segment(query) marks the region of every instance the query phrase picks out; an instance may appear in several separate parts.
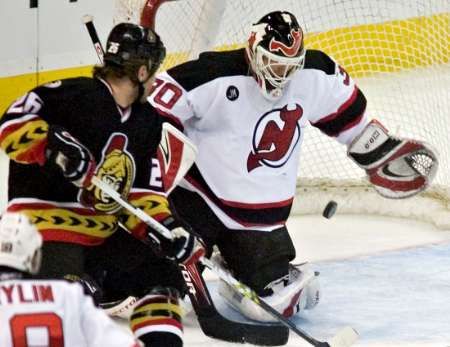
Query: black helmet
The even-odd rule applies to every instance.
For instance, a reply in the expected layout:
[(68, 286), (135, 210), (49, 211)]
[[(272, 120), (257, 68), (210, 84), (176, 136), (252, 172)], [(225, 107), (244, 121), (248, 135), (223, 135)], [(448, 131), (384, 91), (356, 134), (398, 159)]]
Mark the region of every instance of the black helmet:
[(166, 52), (165, 48), (159, 36), (151, 28), (145, 28), (135, 24), (129, 23), (119, 23), (111, 31), (108, 38), (104, 58), (105, 65), (112, 64), (122, 66), (130, 63), (132, 64), (140, 60), (144, 60), (148, 61), (149, 70), (151, 74), (155, 73), (164, 59)]
[[(267, 14), (253, 25), (246, 50), (252, 69), (264, 95), (269, 98), (279, 97), (283, 88), (297, 70), (302, 68), (304, 64), (305, 52), (303, 40), (303, 32), (294, 15), (285, 11), (275, 11)], [(284, 66), (282, 73), (276, 72), (280, 69), (276, 67)]]

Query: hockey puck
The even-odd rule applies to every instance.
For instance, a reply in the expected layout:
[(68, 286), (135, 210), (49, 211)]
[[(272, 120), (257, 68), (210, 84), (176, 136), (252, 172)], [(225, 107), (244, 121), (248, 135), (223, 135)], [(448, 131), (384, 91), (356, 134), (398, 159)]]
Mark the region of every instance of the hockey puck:
[(329, 219), (334, 216), (335, 213), (337, 209), (337, 203), (334, 201), (332, 200), (328, 202), (322, 214), (325, 218)]

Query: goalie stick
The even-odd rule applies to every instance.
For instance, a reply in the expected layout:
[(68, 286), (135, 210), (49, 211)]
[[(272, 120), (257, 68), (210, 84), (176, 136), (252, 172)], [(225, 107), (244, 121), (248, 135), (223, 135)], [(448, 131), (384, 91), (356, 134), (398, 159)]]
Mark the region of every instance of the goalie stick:
[[(214, 272), (219, 278), (235, 288), (241, 297), (247, 297), (266, 311), (286, 327), (294, 332), (303, 339), (314, 346), (321, 347), (347, 347), (352, 345), (358, 338), (358, 334), (352, 327), (346, 327), (342, 329), (333, 337), (328, 341), (320, 341), (314, 338), (299, 328), (293, 323), (273, 308), (262, 299), (250, 288), (237, 280), (227, 271), (215, 262), (203, 257), (198, 260)], [(103, 181), (94, 176), (92, 180), (92, 183), (111, 197), (123, 207), (135, 215), (145, 223), (168, 239), (173, 239), (170, 231), (142, 210), (133, 206), (121, 198), (120, 194)], [(209, 301), (209, 307), (214, 307), (208, 292), (206, 290), (200, 298), (196, 296), (198, 292), (195, 287), (201, 281), (203, 288), (207, 287), (199, 274), (195, 264), (186, 266), (180, 263), (180, 268), (189, 288), (194, 288), (194, 290), (188, 290), (194, 307), (205, 300)], [(261, 341), (259, 342), (247, 340), (239, 341), (234, 340), (234, 342), (248, 342), (256, 344), (260, 344), (268, 341)], [(258, 330), (262, 327), (267, 328), (271, 326), (260, 324)], [(273, 329), (281, 327), (279, 326), (273, 326)], [(216, 315), (220, 316), (215, 308)], [(251, 338), (256, 337), (251, 334)], [(230, 323), (233, 321), (225, 320)], [(185, 277), (187, 274), (190, 278)], [(287, 342), (287, 335), (286, 340), (283, 344)], [(197, 308), (201, 312), (201, 308)], [(262, 329), (260, 333), (264, 333)], [(213, 325), (217, 328), (216, 324)]]

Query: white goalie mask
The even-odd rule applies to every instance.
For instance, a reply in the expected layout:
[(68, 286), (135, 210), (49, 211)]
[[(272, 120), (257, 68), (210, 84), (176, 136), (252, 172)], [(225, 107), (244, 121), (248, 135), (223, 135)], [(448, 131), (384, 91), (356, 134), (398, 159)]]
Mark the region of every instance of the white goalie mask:
[(42, 237), (35, 226), (31, 223), (27, 216), (17, 213), (5, 212), (1, 218), (0, 223), (0, 266), (5, 266), (28, 273), (35, 274), (38, 272), (41, 264), (41, 255)]
[(303, 32), (296, 19), (291, 13), (276, 11), (266, 15), (253, 25), (251, 33), (246, 50), (249, 61), (255, 77), (262, 92), (265, 97), (270, 100), (278, 99), (282, 94), (283, 89), (290, 80), (296, 71), (303, 68), (305, 60), (305, 51), (303, 41)]

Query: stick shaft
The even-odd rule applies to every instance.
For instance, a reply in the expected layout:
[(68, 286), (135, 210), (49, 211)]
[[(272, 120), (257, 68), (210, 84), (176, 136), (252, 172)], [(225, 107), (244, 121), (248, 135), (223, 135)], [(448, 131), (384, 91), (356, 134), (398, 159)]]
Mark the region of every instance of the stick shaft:
[[(210, 269), (221, 279), (235, 288), (243, 296), (248, 298), (258, 305), (284, 325), (313, 346), (330, 346), (327, 342), (323, 342), (315, 339), (299, 328), (288, 319), (283, 316), (277, 311), (261, 299), (252, 289), (235, 279), (231, 274), (216, 263), (206, 258), (203, 257), (199, 259), (201, 263)], [(95, 176), (91, 179), (93, 184), (102, 190), (123, 207), (138, 217), (145, 223), (168, 239), (172, 239), (171, 232), (157, 221), (140, 209), (133, 206), (123, 199), (115, 190)]]
[(85, 25), (90, 37), (99, 59), (100, 63), (103, 63), (104, 51), (96, 30), (95, 26), (93, 22), (93, 17), (89, 15), (85, 15), (83, 18), (83, 21)]

